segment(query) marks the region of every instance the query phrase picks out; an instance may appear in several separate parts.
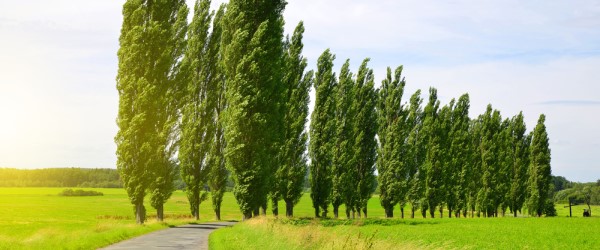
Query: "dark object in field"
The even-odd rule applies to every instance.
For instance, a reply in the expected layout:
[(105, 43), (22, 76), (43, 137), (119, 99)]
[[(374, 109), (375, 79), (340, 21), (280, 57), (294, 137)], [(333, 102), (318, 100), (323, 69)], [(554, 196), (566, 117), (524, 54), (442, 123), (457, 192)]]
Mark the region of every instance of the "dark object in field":
[(94, 191), (90, 190), (88, 191), (80, 189), (76, 190), (68, 189), (66, 189), (59, 193), (60, 196), (103, 196), (103, 193), (101, 192)]
[(589, 213), (588, 209), (584, 209), (583, 216), (584, 217), (590, 217), (590, 211)]

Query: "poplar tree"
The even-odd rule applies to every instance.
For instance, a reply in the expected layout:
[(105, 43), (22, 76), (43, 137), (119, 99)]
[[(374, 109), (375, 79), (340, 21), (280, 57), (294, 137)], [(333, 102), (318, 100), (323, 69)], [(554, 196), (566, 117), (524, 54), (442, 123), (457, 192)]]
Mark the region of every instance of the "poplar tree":
[(362, 211), (366, 219), (367, 216), (367, 204), (375, 188), (375, 177), (374, 173), (375, 169), (376, 159), (377, 142), (375, 137), (377, 132), (377, 120), (376, 107), (377, 97), (374, 85), (374, 77), (372, 69), (368, 68), (368, 63), (370, 59), (366, 58), (359, 68), (354, 92), (355, 100), (354, 99), (355, 121), (353, 124), (355, 140), (355, 153), (356, 181), (356, 185), (357, 200), (355, 206), (360, 218), (360, 212)]
[(468, 180), (468, 189), (467, 194), (468, 204), (468, 208), (471, 212), (471, 217), (475, 217), (474, 216), (475, 211), (477, 211), (477, 216), (480, 217), (480, 212), (479, 191), (482, 185), (482, 165), (481, 148), (483, 121), (483, 115), (479, 115), (476, 119), (471, 120), (469, 130), (470, 137), (471, 153), (469, 159), (470, 165), (470, 177)]
[(512, 173), (513, 158), (512, 147), (512, 135), (513, 131), (512, 127), (512, 123), (510, 119), (506, 118), (502, 123), (498, 141), (496, 142), (500, 145), (499, 154), (498, 152), (499, 161), (500, 167), (499, 165), (498, 182), (498, 190), (500, 202), (500, 209), (503, 217), (504, 215), (505, 217), (506, 211), (510, 204), (510, 199), (509, 194), (511, 187)]
[(410, 97), (410, 104), (407, 110), (408, 114), (406, 124), (407, 124), (408, 134), (406, 141), (407, 155), (402, 162), (406, 166), (408, 174), (407, 201), (411, 206), (411, 218), (414, 218), (415, 211), (420, 206), (420, 202), (423, 194), (426, 172), (424, 168), (423, 169), (426, 150), (425, 145), (425, 137), (423, 131), (423, 120), (424, 116), (422, 108), (421, 108), (423, 100), (420, 96), (421, 92), (419, 89)]
[(499, 153), (500, 145), (499, 140), (501, 121), (500, 112), (496, 110), (493, 110), (491, 105), (488, 105), (485, 113), (482, 118), (482, 126), (480, 147), (481, 167), (482, 174), (481, 179), (481, 185), (478, 194), (478, 203), (480, 207), (480, 210), (484, 212), (484, 216), (491, 217), (496, 216), (496, 210), (500, 204), (500, 196), (498, 187), (500, 179), (499, 180), (500, 164)]
[(259, 207), (266, 204), (269, 183), (278, 163), (276, 159), (283, 136), (283, 62), (283, 19), (282, 15), (286, 2), (282, 0), (266, 1), (230, 0), (223, 21), (223, 31), (221, 41), (221, 51), (224, 76), (226, 80), (225, 95), (227, 103), (223, 121), (224, 134), (226, 142), (225, 152), (226, 164), (231, 173), (235, 184), (234, 193), (244, 219), (251, 218), (253, 213), (257, 216)]
[(545, 115), (541, 114), (538, 120), (537, 124), (532, 133), (533, 133), (530, 149), (530, 163), (528, 172), (529, 176), (528, 183), (528, 209), (530, 214), (540, 217), (544, 211), (544, 207), (548, 199), (549, 188), (551, 181), (551, 171), (550, 162), (551, 160), (548, 135), (546, 130), (545, 121)]
[(276, 171), (275, 186), (272, 205), (274, 215), (278, 215), (278, 207), (277, 202), (280, 197), (286, 202), (286, 216), (290, 217), (293, 216), (293, 209), (300, 199), (302, 195), (302, 188), (304, 185), (304, 179), (307, 172), (307, 160), (305, 151), (307, 146), (308, 136), (305, 131), (308, 116), (309, 94), (313, 79), (313, 71), (303, 74), (307, 65), (306, 59), (302, 55), (303, 44), (302, 41), (304, 30), (303, 22), (300, 22), (295, 29), (294, 33), (291, 40), (286, 42), (286, 50), (284, 56), (285, 69), (284, 84), (286, 84), (285, 95), (285, 139), (280, 156), (282, 163), (281, 167)]
[(519, 113), (519, 114), (512, 118), (511, 123), (512, 127), (511, 146), (510, 150), (512, 158), (511, 172), (510, 189), (508, 196), (509, 203), (509, 207), (515, 217), (517, 217), (517, 212), (520, 212), (526, 199), (527, 183), (528, 178), (527, 174), (527, 170), (529, 166), (529, 146), (531, 142), (531, 137), (525, 134), (526, 130), (526, 126), (522, 112)]
[[(471, 154), (471, 143), (469, 135), (470, 120), (469, 116), (470, 100), (468, 94), (463, 94), (458, 100), (452, 112), (452, 126), (450, 148), (450, 155), (451, 159), (449, 167), (453, 180), (453, 184), (450, 188), (451, 195), (447, 196), (455, 199), (456, 216), (460, 216), (462, 210), (464, 216), (467, 210), (468, 198), (468, 188), (471, 175), (471, 164), (470, 160)], [(449, 208), (449, 217), (451, 217), (452, 213), (450, 206), (451, 202), (447, 201)]]
[(228, 174), (225, 164), (224, 150), (225, 146), (224, 131), (222, 123), (222, 118), (223, 112), (226, 106), (225, 91), (225, 81), (222, 70), (221, 64), (220, 43), (222, 31), (222, 21), (225, 11), (226, 5), (222, 4), (217, 11), (213, 20), (212, 30), (208, 47), (211, 63), (216, 64), (214, 80), (215, 82), (213, 94), (215, 99), (214, 105), (213, 116), (214, 129), (212, 143), (209, 151), (206, 157), (209, 168), (208, 179), (208, 185), (210, 189), (212, 205), (216, 220), (220, 220), (221, 205), (223, 200), (223, 196), (226, 189)]
[[(440, 103), (437, 97), (437, 90), (434, 88), (430, 88), (429, 93), (429, 100), (424, 110), (425, 114), (423, 124), (423, 130), (425, 137), (427, 147), (427, 151), (424, 164), (424, 168), (426, 172), (425, 177), (424, 204), (427, 206), (421, 208), (424, 210), (429, 209), (430, 217), (434, 218), (435, 208), (440, 204), (442, 196), (443, 174), (442, 163), (443, 159), (441, 144), (441, 138), (439, 129), (440, 125), (438, 120), (439, 118), (439, 109)], [(425, 210), (421, 212), (425, 215)]]
[(333, 144), (335, 133), (335, 100), (336, 78), (333, 72), (333, 63), (335, 56), (327, 49), (322, 54), (318, 60), (314, 84), (316, 91), (316, 96), (314, 109), (311, 115), (309, 150), (309, 156), (311, 160), (310, 171), (310, 175), (311, 197), (316, 217), (326, 217), (330, 198), (332, 184), (331, 175), (331, 167), (333, 163)]
[(175, 143), (175, 125), (178, 119), (177, 112), (179, 108), (175, 99), (177, 95), (176, 78), (179, 74), (179, 62), (184, 52), (188, 10), (184, 1), (157, 2), (147, 1), (127, 1), (123, 7), (123, 22), (120, 39), (120, 48), (118, 53), (119, 67), (117, 78), (117, 88), (120, 98), (118, 120), (119, 131), (114, 139), (117, 145), (117, 166), (131, 202), (135, 206), (136, 222), (142, 224), (145, 220), (145, 209), (143, 202), (146, 192), (150, 193), (151, 205), (157, 209), (157, 220), (163, 220), (163, 205), (174, 191), (175, 163), (172, 158), (176, 150)]
[(346, 204), (347, 212), (347, 217), (350, 217), (350, 212), (355, 206), (356, 197), (353, 185), (356, 175), (354, 167), (354, 140), (355, 138), (353, 128), (354, 117), (353, 102), (355, 101), (354, 94), (354, 87), (355, 83), (352, 74), (349, 69), (350, 65), (349, 60), (346, 60), (341, 69), (337, 86), (335, 92), (335, 130), (335, 145), (333, 148), (332, 183), (332, 188), (331, 201), (333, 208), (334, 217), (338, 219), (338, 210), (340, 205)]
[(455, 99), (453, 99), (447, 104), (442, 107), (439, 113), (437, 121), (437, 128), (436, 136), (438, 137), (439, 145), (441, 150), (440, 155), (440, 167), (441, 177), (439, 183), (439, 198), (440, 202), (438, 207), (441, 219), (443, 216), (443, 209), (446, 204), (450, 213), (453, 211), (456, 205), (456, 199), (452, 191), (456, 181), (456, 175), (458, 171), (453, 167), (452, 162), (451, 146), (452, 128), (453, 123), (452, 114), (455, 103)]
[(218, 47), (214, 48), (215, 42), (209, 32), (212, 16), (210, 12), (210, 0), (199, 0), (195, 2), (193, 18), (188, 30), (188, 45), (182, 65), (186, 75), (183, 99), (185, 100), (182, 110), (181, 135), (179, 155), (180, 167), (182, 179), (187, 184), (185, 188), (190, 206), (191, 213), (197, 221), (199, 217), (199, 207), (201, 202), (207, 198), (207, 194), (204, 189), (210, 169), (207, 158), (208, 154), (211, 149), (215, 135), (216, 122), (214, 113), (218, 92), (216, 94), (219, 77), (217, 73), (217, 61)]
[(383, 80), (380, 88), (378, 91), (378, 103), (377, 110), (379, 126), (378, 133), (379, 142), (377, 163), (378, 177), (378, 182), (380, 193), (380, 202), (385, 211), (385, 218), (392, 218), (395, 204), (400, 203), (402, 218), (404, 217), (403, 208), (406, 201), (406, 195), (408, 188), (409, 181), (408, 176), (408, 165), (406, 162), (406, 137), (410, 128), (406, 126), (406, 111), (401, 103), (405, 85), (405, 82), (401, 75), (403, 67), (401, 66), (395, 69), (394, 79), (392, 76), (391, 68), (387, 67), (387, 77)]

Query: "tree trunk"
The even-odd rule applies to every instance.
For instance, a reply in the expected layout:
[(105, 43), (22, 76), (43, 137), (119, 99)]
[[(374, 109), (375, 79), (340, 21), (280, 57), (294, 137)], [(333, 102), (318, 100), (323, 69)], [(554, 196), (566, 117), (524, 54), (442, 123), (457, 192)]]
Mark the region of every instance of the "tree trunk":
[(400, 208), (401, 212), (401, 218), (404, 219), (404, 207), (402, 207)]
[(326, 218), (327, 216), (327, 210), (323, 210), (322, 215), (323, 218)]
[(435, 209), (433, 208), (431, 209), (430, 210), (430, 216), (431, 218), (435, 218)]
[(196, 211), (195, 210), (193, 215), (196, 221), (200, 220), (199, 219), (199, 212), (197, 208)]
[(260, 215), (265, 216), (266, 216), (267, 205), (266, 204), (262, 204), (264, 205), (261, 205), (260, 210)]
[(275, 217), (278, 217), (278, 201), (273, 199), (272, 202), (272, 212)]
[(315, 210), (315, 217), (318, 218), (320, 217), (320, 210), (318, 206), (314, 208)]
[(359, 208), (355, 209), (357, 210), (357, 214), (359, 219), (360, 219), (362, 215), (361, 214), (361, 209)]
[(368, 213), (367, 212), (367, 207), (366, 206), (363, 208), (364, 218), (367, 218)]
[(450, 209), (448, 209), (449, 212), (448, 217), (451, 218), (452, 218), (452, 210)]
[(253, 216), (255, 217), (259, 216), (260, 208), (259, 206), (258, 206), (254, 208), (253, 212)]
[(389, 207), (385, 207), (387, 208), (384, 208), (385, 212), (385, 217), (388, 218), (393, 218), (393, 207), (390, 209)]
[(220, 213), (220, 207), (217, 207), (214, 209), (215, 213), (215, 218), (218, 222), (219, 221), (221, 220)]
[(157, 213), (157, 221), (162, 222), (164, 219), (164, 206), (163, 204), (159, 204), (157, 208), (156, 207)]
[(338, 217), (339, 205), (334, 205), (333, 208), (334, 218), (337, 219)]
[(242, 220), (244, 221), (252, 218), (252, 211), (247, 211), (249, 212), (244, 213)]
[(136, 218), (136, 223), (139, 224), (143, 224), (145, 221), (146, 220), (145, 215), (145, 208), (143, 204), (144, 203), (139, 203), (135, 205), (136, 212), (135, 210)]
[(294, 206), (292, 202), (290, 201), (286, 201), (286, 216), (289, 217), (293, 217), (293, 210)]
[(443, 207), (444, 206), (440, 205), (439, 210), (440, 214), (440, 218), (443, 218)]
[(414, 219), (415, 213), (415, 211), (414, 204), (411, 204), (411, 219)]
[(346, 213), (347, 219), (351, 219), (350, 209), (346, 208)]
[(421, 211), (423, 219), (424, 218), (428, 217), (427, 216), (427, 210), (422, 208)]

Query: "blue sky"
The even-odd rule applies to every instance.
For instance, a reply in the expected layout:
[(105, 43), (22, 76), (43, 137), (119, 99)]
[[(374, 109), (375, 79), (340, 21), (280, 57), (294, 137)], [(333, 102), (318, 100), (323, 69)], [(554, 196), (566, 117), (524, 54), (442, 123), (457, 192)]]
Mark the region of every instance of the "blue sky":
[[(600, 54), (600, 1), (438, 1), (290, 0), (285, 13), (287, 31), (291, 31), (300, 19), (305, 21), (305, 55), (309, 60), (309, 67), (314, 68), (316, 60), (324, 49), (329, 48), (337, 55), (336, 71), (347, 57), (351, 60), (354, 71), (365, 57), (370, 57), (378, 82), (382, 79), (386, 67), (404, 65), (404, 75), (407, 81), (407, 97), (417, 89), (438, 88), (443, 104), (467, 91), (471, 98), (471, 118), (481, 114), (489, 102), (506, 117), (511, 117), (520, 111), (524, 112), (528, 128), (532, 129), (541, 113), (546, 114), (552, 157), (552, 173), (577, 181), (594, 181), (600, 177)], [(89, 0), (85, 1), (65, 0), (47, 1), (0, 1), (0, 143), (0, 167), (36, 168), (51, 167), (115, 167), (115, 146), (113, 138), (117, 130), (115, 122), (118, 104), (118, 96), (115, 85), (119, 33), (122, 19), (121, 8), (124, 1)], [(214, 6), (223, 1), (214, 1)]]

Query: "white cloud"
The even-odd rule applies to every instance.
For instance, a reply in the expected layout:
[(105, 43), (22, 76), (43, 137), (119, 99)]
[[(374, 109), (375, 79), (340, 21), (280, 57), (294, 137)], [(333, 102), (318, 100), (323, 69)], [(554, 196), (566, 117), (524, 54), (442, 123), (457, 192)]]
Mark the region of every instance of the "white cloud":
[[(319, 55), (328, 47), (337, 55), (336, 71), (346, 58), (350, 58), (355, 72), (364, 57), (370, 57), (378, 82), (382, 79), (387, 66), (405, 65), (404, 74), (408, 82), (407, 97), (418, 88), (425, 90), (430, 86), (436, 86), (444, 102), (465, 92), (470, 92), (472, 117), (482, 112), (489, 102), (506, 117), (524, 111), (529, 129), (533, 128), (539, 114), (545, 112), (551, 140), (553, 172), (574, 180), (591, 181), (600, 177), (597, 152), (599, 148), (600, 133), (595, 130), (599, 105), (560, 105), (561, 100), (599, 102), (600, 85), (596, 84), (600, 60), (600, 3), (592, 0), (558, 1), (471, 1), (461, 0), (446, 2), (335, 0), (289, 0), (285, 13), (287, 33), (291, 33), (300, 19), (305, 21), (305, 55), (309, 60), (309, 67), (314, 68)], [(0, 1), (0, 120), (0, 166), (29, 167), (73, 166), (92, 167), (114, 167), (116, 159), (113, 138), (117, 130), (115, 123), (118, 100), (115, 84), (119, 32), (122, 20), (121, 8), (124, 1), (89, 0), (85, 1), (58, 0), (54, 1)], [(212, 2), (213, 9), (226, 0)], [(187, 0), (192, 11), (194, 0)], [(542, 105), (550, 101), (555, 105)]]

